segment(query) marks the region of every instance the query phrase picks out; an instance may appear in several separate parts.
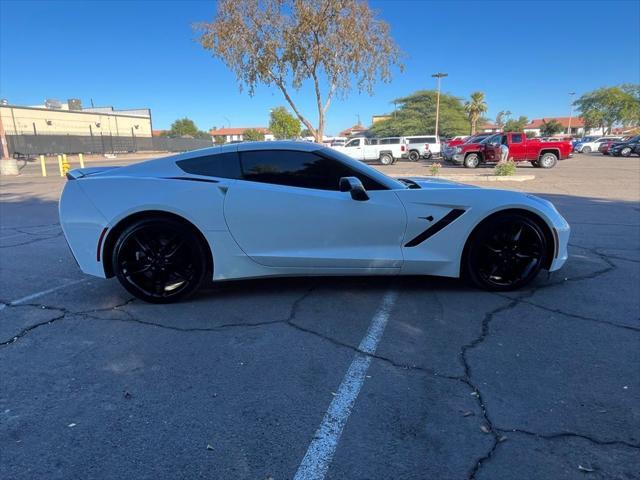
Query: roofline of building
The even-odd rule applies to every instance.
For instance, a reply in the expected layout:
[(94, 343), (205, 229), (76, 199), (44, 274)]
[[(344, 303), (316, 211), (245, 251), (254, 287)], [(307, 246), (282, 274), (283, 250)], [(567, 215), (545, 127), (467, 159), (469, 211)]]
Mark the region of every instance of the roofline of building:
[[(21, 109), (44, 111), (50, 112), (75, 113), (90, 115), (120, 116), (122, 117), (135, 118), (140, 119), (151, 118), (150, 116), (148, 117), (137, 115), (121, 114), (114, 110), (113, 113), (95, 112), (91, 112), (80, 110), (71, 110), (53, 109), (47, 108), (26, 106), (14, 105), (0, 105), (0, 108)], [(141, 108), (138, 110), (150, 110), (147, 108)], [(93, 107), (96, 108), (107, 108), (105, 107)], [(129, 110), (135, 110), (134, 108)]]

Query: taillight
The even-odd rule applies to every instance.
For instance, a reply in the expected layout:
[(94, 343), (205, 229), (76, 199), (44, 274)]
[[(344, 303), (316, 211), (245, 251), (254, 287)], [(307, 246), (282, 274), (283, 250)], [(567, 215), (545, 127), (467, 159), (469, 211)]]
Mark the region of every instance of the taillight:
[(401, 145), (401, 151), (404, 152), (405, 150), (405, 145)]

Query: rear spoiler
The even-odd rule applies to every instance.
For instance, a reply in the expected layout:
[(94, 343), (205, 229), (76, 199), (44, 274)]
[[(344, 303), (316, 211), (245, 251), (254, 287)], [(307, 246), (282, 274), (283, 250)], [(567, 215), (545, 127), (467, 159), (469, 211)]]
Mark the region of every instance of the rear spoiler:
[(103, 166), (101, 167), (93, 167), (74, 169), (69, 171), (66, 176), (69, 180), (73, 180), (81, 178), (106, 172), (120, 167), (118, 166)]

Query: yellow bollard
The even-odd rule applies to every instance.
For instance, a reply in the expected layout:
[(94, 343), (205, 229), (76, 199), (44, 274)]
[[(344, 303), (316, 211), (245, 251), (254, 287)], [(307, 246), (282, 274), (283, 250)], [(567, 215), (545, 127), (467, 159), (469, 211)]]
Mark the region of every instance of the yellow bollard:
[(39, 156), (40, 159), (42, 176), (45, 177), (47, 176), (45, 160), (44, 154)]
[(62, 157), (61, 155), (57, 155), (58, 164), (59, 168), (60, 175), (61, 177), (64, 176), (63, 170), (63, 166)]
[(70, 164), (68, 163), (67, 156), (66, 154), (63, 154), (62, 157), (63, 158), (62, 163), (63, 177), (70, 169)]
[(79, 159), (80, 167), (83, 168), (84, 168), (84, 161), (83, 154), (81, 153), (79, 153)]

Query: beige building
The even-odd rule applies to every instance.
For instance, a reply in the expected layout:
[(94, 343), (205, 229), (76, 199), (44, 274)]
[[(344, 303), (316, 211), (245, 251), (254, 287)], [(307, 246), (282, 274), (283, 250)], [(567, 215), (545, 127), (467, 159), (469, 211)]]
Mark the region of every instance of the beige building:
[(9, 105), (0, 105), (0, 116), (6, 135), (64, 135), (97, 136), (104, 135), (130, 137), (152, 137), (151, 113), (149, 109), (121, 110), (116, 110), (112, 107), (104, 107), (77, 109), (69, 109), (67, 103), (57, 108), (48, 108), (44, 105), (32, 107)]

